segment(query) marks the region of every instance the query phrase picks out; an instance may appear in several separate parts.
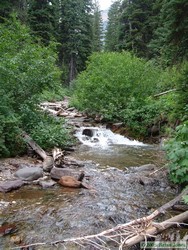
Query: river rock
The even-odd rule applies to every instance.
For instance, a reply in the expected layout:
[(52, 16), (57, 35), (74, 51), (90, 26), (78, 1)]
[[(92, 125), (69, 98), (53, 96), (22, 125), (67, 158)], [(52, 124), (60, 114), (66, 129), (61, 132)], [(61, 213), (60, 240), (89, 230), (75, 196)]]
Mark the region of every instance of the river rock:
[(45, 188), (49, 188), (55, 185), (57, 183), (55, 181), (51, 180), (40, 180), (39, 183), (40, 187), (41, 185), (43, 189), (44, 188), (45, 190)]
[(20, 180), (11, 180), (13, 181), (8, 181), (0, 182), (0, 192), (9, 192), (13, 190), (17, 189), (24, 185), (24, 182)]
[(80, 167), (80, 168), (85, 166), (86, 162), (87, 161), (83, 161), (77, 160), (71, 157), (65, 157), (64, 160), (65, 167), (67, 164), (69, 166)]
[(130, 167), (127, 169), (131, 172), (135, 173), (136, 172), (151, 171), (155, 170), (156, 169), (156, 165), (154, 164), (146, 164), (144, 165), (132, 167)]
[(81, 171), (67, 168), (59, 168), (53, 167), (50, 173), (52, 179), (54, 179), (58, 180), (63, 176), (71, 176), (76, 178), (77, 180), (80, 177)]
[(58, 182), (59, 184), (65, 187), (78, 188), (80, 188), (82, 185), (81, 181), (79, 181), (75, 178), (71, 176), (62, 176)]
[(39, 167), (30, 167), (32, 168), (27, 167), (22, 169), (21, 169), (16, 172), (15, 175), (17, 177), (22, 180), (27, 181), (33, 181), (38, 179), (43, 176), (43, 170)]

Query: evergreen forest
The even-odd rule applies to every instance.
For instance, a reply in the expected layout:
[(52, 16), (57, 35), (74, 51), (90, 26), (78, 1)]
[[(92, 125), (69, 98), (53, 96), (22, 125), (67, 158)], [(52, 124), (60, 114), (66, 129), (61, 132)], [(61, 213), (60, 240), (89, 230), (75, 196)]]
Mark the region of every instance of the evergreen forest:
[(186, 184), (188, 179), (188, 4), (187, 0), (118, 0), (113, 2), (108, 12), (108, 21), (106, 30), (103, 29), (102, 13), (96, 0), (0, 0), (0, 118), (1, 122), (0, 131), (0, 157), (7, 157), (25, 153), (26, 147), (21, 134), (26, 131), (39, 145), (46, 149), (56, 146), (62, 147), (72, 144), (71, 134), (63, 128), (64, 119), (55, 119), (41, 111), (37, 105), (42, 101), (62, 100), (65, 95), (70, 95), (71, 103), (79, 110), (94, 115), (98, 114), (102, 117), (104, 122), (122, 122), (129, 136), (142, 140), (149, 139), (155, 135), (169, 139), (165, 146), (166, 153), (168, 158), (171, 178), (175, 183)]

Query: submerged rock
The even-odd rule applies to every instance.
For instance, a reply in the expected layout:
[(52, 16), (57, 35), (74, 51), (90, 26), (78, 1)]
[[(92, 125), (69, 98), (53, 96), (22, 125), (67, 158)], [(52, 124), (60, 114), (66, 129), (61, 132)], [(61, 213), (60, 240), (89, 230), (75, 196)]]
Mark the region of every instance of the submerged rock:
[(43, 170), (39, 167), (30, 167), (32, 168), (27, 167), (22, 169), (21, 169), (16, 172), (15, 175), (17, 177), (22, 180), (27, 181), (31, 181), (36, 180), (43, 176)]
[(131, 172), (135, 173), (135, 172), (150, 171), (155, 170), (157, 168), (155, 164), (144, 164), (146, 165), (136, 166), (130, 167), (127, 169)]
[(51, 180), (40, 180), (39, 183), (40, 186), (42, 186), (42, 188), (49, 188), (55, 185), (57, 183), (55, 181)]

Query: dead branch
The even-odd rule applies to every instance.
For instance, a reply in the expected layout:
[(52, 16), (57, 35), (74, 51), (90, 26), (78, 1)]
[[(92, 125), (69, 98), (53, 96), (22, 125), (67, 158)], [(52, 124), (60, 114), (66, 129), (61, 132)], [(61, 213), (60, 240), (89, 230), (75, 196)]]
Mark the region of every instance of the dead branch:
[(158, 172), (164, 169), (165, 167), (166, 169), (166, 165), (156, 170), (149, 174), (149, 176), (153, 175)]
[(64, 158), (64, 154), (62, 150), (59, 148), (57, 148), (55, 147), (52, 152), (53, 157), (54, 161), (54, 162), (62, 160)]
[(162, 92), (158, 94), (154, 95), (154, 97), (158, 97), (162, 95), (165, 95), (171, 92), (176, 91), (178, 90), (176, 89), (172, 89), (164, 92)]
[(134, 245), (144, 240), (146, 235), (146, 237), (149, 235), (155, 235), (161, 232), (170, 227), (175, 226), (179, 226), (180, 223), (188, 219), (188, 211), (185, 212), (180, 214), (167, 220), (160, 223), (152, 223), (150, 227), (142, 234), (135, 236), (125, 242), (125, 246), (129, 247)]
[[(175, 225), (177, 226), (184, 221), (188, 219), (188, 211), (187, 211), (169, 219), (160, 223), (155, 223), (152, 221), (155, 217), (164, 212), (171, 207), (177, 202), (181, 200), (182, 196), (186, 195), (188, 192), (188, 188), (183, 191), (175, 198), (154, 211), (151, 215), (134, 220), (125, 224), (120, 224), (115, 227), (101, 232), (97, 234), (84, 236), (80, 237), (70, 238), (58, 241), (50, 242), (39, 243), (35, 243), (21, 247), (25, 248), (34, 246), (49, 245), (53, 245), (70, 243), (81, 244), (89, 244), (94, 246), (98, 249), (109, 249), (105, 240), (114, 242), (119, 245), (119, 249), (123, 249), (123, 246), (129, 247), (147, 239), (147, 237), (150, 237), (170, 227)], [(19, 249), (17, 247), (11, 249)]]

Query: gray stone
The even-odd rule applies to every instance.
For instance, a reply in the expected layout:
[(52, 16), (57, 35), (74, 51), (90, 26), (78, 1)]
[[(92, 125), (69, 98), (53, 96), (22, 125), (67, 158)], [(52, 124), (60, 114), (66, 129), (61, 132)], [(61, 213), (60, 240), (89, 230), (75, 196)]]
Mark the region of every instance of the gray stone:
[(59, 168), (53, 167), (50, 173), (52, 179), (54, 179), (58, 180), (63, 176), (71, 176), (76, 178), (77, 179), (79, 178), (81, 171), (67, 168)]
[(138, 166), (133, 167), (129, 167), (128, 170), (132, 172), (137, 172), (148, 171), (155, 170), (156, 166), (157, 165), (151, 164), (144, 164), (146, 165), (142, 165), (137, 167)]
[(8, 181), (0, 182), (0, 192), (9, 192), (13, 190), (17, 189), (24, 185), (24, 182), (20, 180), (11, 180), (13, 181)]
[(32, 168), (27, 167), (22, 169), (21, 169), (16, 172), (15, 175), (17, 177), (22, 180), (27, 181), (31, 181), (36, 180), (43, 176), (43, 170), (39, 167), (30, 167)]
[(53, 186), (57, 183), (55, 181), (51, 180), (47, 180), (43, 181), (45, 180), (40, 180), (39, 183), (39, 185), (43, 187), (44, 188), (48, 188)]

